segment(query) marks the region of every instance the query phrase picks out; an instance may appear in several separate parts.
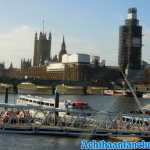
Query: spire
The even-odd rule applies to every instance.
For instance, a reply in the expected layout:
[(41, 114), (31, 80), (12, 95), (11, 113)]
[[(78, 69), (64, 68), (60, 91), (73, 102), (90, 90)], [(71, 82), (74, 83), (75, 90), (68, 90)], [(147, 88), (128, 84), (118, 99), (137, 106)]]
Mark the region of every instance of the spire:
[(51, 32), (50, 31), (48, 39), (51, 40), (52, 38)]
[(132, 20), (133, 19), (137, 19), (137, 8), (129, 8), (128, 11), (128, 15), (127, 19)]
[(43, 37), (42, 31), (41, 33), (40, 31), (39, 39), (42, 39)]
[(65, 39), (63, 35), (63, 39), (60, 52), (59, 55), (59, 62), (63, 61), (62, 60), (62, 56), (67, 53), (66, 48)]
[(126, 25), (131, 25), (135, 26), (139, 25), (139, 19), (137, 17), (137, 8), (129, 8), (128, 11), (128, 15), (126, 21), (125, 20)]
[(10, 69), (14, 68), (13, 67), (13, 65), (11, 61), (9, 68)]
[(45, 32), (43, 35), (44, 40), (45, 39), (47, 39), (47, 36)]
[(65, 39), (63, 35), (63, 41), (61, 47), (61, 51), (65, 51), (66, 53), (66, 48)]
[(63, 34), (63, 43), (65, 43), (64, 36)]
[(39, 39), (38, 38), (37, 35), (37, 31), (35, 34), (35, 40)]
[(43, 35), (45, 31), (45, 20), (43, 18), (42, 22), (43, 30)]

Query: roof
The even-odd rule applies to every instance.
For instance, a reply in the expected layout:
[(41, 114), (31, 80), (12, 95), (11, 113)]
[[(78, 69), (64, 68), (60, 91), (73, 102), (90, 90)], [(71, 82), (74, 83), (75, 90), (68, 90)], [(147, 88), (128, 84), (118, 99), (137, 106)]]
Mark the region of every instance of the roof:
[(47, 71), (64, 71), (65, 67), (66, 66), (62, 63), (52, 63), (47, 66)]

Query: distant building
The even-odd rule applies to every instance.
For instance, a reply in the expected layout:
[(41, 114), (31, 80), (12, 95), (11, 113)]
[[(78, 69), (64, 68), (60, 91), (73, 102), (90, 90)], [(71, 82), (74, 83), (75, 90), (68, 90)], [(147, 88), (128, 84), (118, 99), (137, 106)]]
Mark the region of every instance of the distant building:
[(32, 66), (31, 60), (32, 61), (31, 59), (25, 60), (25, 58), (21, 60), (21, 69), (28, 68)]
[(36, 32), (35, 34), (34, 49), (33, 64), (33, 66), (36, 66), (43, 65), (49, 62), (51, 53), (51, 42), (52, 36), (51, 38), (51, 34), (50, 32), (48, 37), (47, 38), (46, 33), (42, 32), (41, 31), (38, 38), (38, 36)]
[(53, 55), (55, 56), (51, 58), (51, 62), (59, 62), (58, 57), (57, 55)]
[(142, 26), (139, 25), (139, 21), (137, 18), (137, 9), (135, 8), (129, 8), (128, 11), (128, 16), (126, 20), (125, 21), (125, 25), (120, 26), (119, 37), (119, 50), (118, 63), (121, 69), (125, 72), (125, 71), (127, 68), (133, 70), (137, 70), (141, 68), (141, 59), (142, 41)]
[(62, 63), (75, 63), (86, 64), (90, 64), (90, 55), (86, 54), (82, 54), (79, 53), (75, 54), (64, 54), (62, 57)]
[(0, 69), (4, 69), (5, 67), (5, 63), (0, 63)]
[(59, 59), (58, 57), (59, 61), (60, 63), (62, 60), (62, 56), (65, 54), (67, 54), (66, 45), (65, 40), (63, 35), (63, 39), (60, 52), (59, 53)]
[(9, 68), (9, 69), (13, 69), (13, 63), (11, 61)]

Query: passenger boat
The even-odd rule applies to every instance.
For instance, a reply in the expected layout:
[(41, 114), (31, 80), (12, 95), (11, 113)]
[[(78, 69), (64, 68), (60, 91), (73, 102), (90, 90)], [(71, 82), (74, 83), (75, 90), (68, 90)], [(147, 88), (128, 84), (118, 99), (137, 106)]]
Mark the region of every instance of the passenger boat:
[(52, 87), (48, 86), (36, 85), (34, 83), (28, 82), (23, 82), (17, 85), (18, 90), (18, 94), (25, 94), (40, 95), (48, 95), (52, 94)]
[[(37, 96), (27, 95), (21, 95), (17, 98), (16, 103), (19, 104), (24, 104), (33, 105), (47, 107), (54, 107), (55, 103), (55, 99), (46, 98)], [(61, 102), (60, 104), (62, 104)]]
[[(16, 103), (19, 104), (23, 104), (34, 105), (46, 107), (54, 107), (55, 105), (55, 99), (53, 98), (46, 98), (37, 96), (25, 95), (21, 95), (17, 98)], [(73, 101), (69, 100), (66, 100), (59, 102), (59, 106), (60, 108), (64, 108), (68, 107), (66, 108), (79, 109), (86, 109), (90, 108), (87, 102), (86, 102), (82, 100), (78, 99)]]
[(81, 100), (77, 100), (72, 102), (68, 100), (59, 103), (59, 108), (55, 108), (55, 99), (49, 99), (35, 96), (27, 95), (22, 95), (16, 100), (17, 104), (0, 104), (0, 107), (8, 107), (13, 111), (5, 110), (0, 113), (0, 133), (14, 133), (23, 134), (50, 135), (78, 137), (82, 136), (87, 137), (87, 136), (92, 137), (96, 135), (97, 134), (93, 131), (93, 127), (95, 130), (96, 124), (96, 120), (87, 114), (86, 110), (89, 108), (88, 103), (85, 102)]
[[(58, 107), (62, 109), (67, 110), (67, 114), (72, 115), (70, 114), (75, 115), (76, 111), (78, 113), (80, 113), (80, 115), (84, 115), (87, 114), (89, 116), (97, 112), (95, 111), (97, 110), (92, 109), (88, 104), (88, 103), (82, 100), (78, 100), (80, 99), (72, 101), (71, 100), (67, 100), (61, 101), (60, 100), (59, 105)], [(25, 95), (21, 95), (17, 98), (16, 103), (16, 104), (23, 105), (29, 105), (40, 106), (46, 108), (54, 108), (55, 106), (55, 99), (53, 98), (45, 98), (37, 96)], [(64, 113), (59, 113), (62, 115), (64, 115)]]
[[(112, 121), (107, 122), (107, 119), (103, 126), (94, 118), (88, 117), (87, 113), (82, 116), (83, 112), (88, 109), (88, 104), (82, 100), (70, 101), (64, 100), (66, 101), (61, 102), (64, 108), (61, 109), (60, 106), (56, 107), (56, 99), (50, 99), (48, 100), (44, 98), (35, 97), (31, 96), (20, 96), (16, 103), (23, 104), (17, 108), (24, 108), (25, 112), (18, 112), (20, 113), (15, 112), (9, 113), (5, 111), (0, 115), (1, 120), (0, 129), (0, 133), (13, 133), (28, 134), (59, 135), (65, 136), (84, 137), (89, 137), (110, 138), (114, 138), (118, 137), (121, 140), (124, 136), (123, 140), (127, 138), (136, 138), (134, 137), (145, 139), (150, 139), (150, 116), (144, 114), (140, 104), (134, 93), (133, 94), (140, 109), (141, 113), (137, 114), (138, 113), (132, 114), (122, 114), (117, 117), (113, 117)], [(35, 109), (35, 115), (27, 115), (29, 109)], [(4, 107), (8, 106), (16, 109), (15, 105), (5, 104), (1, 104), (0, 106)], [(43, 113), (43, 117), (39, 118), (39, 120), (35, 117), (38, 112)], [(21, 117), (28, 119), (19, 124)], [(66, 112), (66, 114), (62, 116), (57, 113), (62, 112)], [(2, 120), (7, 119), (5, 122)], [(33, 107), (27, 107), (31, 105)], [(11, 122), (12, 118), (14, 120)], [(71, 113), (72, 110), (73, 116)], [(68, 114), (69, 111), (69, 116)], [(30, 114), (30, 110), (29, 113)]]

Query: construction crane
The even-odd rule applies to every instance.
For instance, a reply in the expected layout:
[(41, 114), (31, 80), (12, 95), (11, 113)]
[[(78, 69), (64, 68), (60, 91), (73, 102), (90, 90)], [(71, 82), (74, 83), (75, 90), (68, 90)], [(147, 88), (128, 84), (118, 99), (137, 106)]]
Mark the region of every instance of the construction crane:
[(140, 111), (144, 114), (145, 113), (143, 109), (142, 110), (142, 106), (135, 92), (127, 78), (125, 74), (121, 71), (123, 77), (130, 90), (131, 91), (136, 103), (137, 103), (137, 105)]

